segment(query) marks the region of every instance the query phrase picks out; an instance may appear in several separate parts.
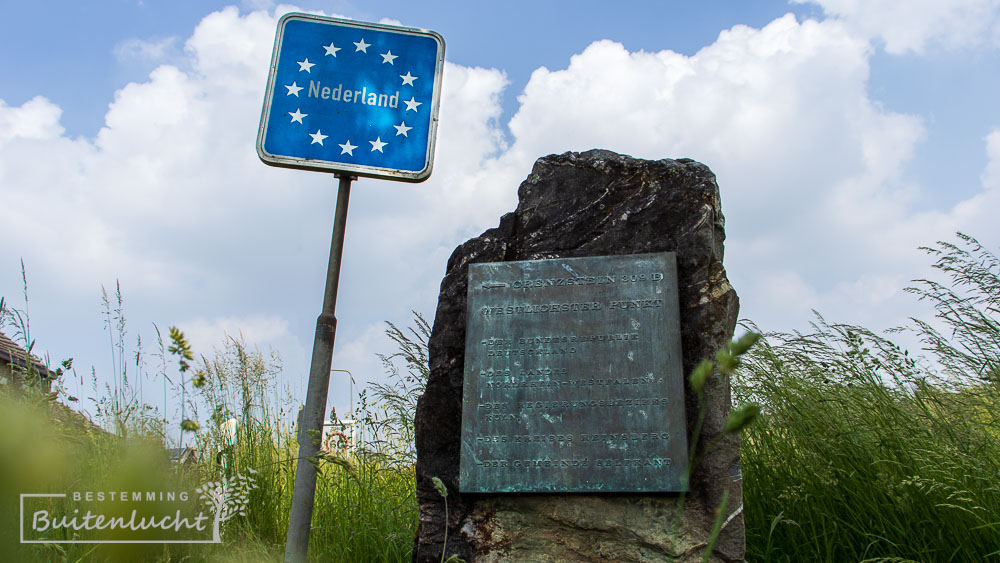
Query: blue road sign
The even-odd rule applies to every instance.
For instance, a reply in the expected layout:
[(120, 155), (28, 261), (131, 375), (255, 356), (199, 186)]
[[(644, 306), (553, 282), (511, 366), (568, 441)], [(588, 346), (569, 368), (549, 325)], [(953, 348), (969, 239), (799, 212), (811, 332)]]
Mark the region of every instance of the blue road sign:
[(257, 152), (262, 161), (270, 165), (414, 182), (424, 181), (431, 173), (436, 133), (445, 41), (436, 32), (295, 13), (285, 14), (279, 21), (257, 141)]

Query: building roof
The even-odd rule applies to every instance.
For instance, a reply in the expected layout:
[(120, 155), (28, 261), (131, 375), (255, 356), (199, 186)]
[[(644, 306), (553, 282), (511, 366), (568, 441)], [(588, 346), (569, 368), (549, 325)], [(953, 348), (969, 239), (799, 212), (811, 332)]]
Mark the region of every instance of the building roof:
[(197, 462), (197, 453), (190, 445), (183, 448), (168, 448), (167, 451), (169, 458), (172, 462), (183, 464), (187, 464)]
[[(6, 363), (19, 366), (26, 369), (28, 365), (28, 353), (21, 347), (1, 332), (0, 333), (0, 362)], [(42, 360), (33, 355), (31, 357), (31, 364), (37, 371), (41, 377), (48, 379), (53, 375)]]

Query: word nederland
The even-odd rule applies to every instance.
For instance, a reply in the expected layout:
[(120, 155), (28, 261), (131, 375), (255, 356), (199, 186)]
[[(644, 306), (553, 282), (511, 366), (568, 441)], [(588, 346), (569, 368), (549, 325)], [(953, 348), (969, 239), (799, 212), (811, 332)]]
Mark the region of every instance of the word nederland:
[(344, 90), (342, 84), (338, 84), (336, 88), (322, 87), (320, 81), (309, 81), (308, 97), (318, 98), (326, 100), (339, 101), (347, 103), (360, 103), (364, 105), (398, 108), (399, 92), (397, 91), (391, 95), (368, 92), (366, 86), (361, 90)]

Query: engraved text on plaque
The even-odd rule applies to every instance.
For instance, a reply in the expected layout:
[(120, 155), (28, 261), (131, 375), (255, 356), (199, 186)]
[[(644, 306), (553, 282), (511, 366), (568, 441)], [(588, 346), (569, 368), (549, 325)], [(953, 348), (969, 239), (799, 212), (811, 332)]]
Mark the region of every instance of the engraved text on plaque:
[(687, 459), (676, 264), (674, 253), (649, 254), (473, 264), (469, 267), (468, 307), (459, 488), (464, 492), (640, 492), (681, 491)]

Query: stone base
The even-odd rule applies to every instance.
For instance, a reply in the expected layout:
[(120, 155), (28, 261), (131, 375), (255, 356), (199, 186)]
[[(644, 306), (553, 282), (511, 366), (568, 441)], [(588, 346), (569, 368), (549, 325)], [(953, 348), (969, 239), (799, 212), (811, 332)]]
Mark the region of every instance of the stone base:
[[(729, 381), (716, 376), (706, 388), (706, 415), (689, 494), (627, 494), (495, 495), (459, 493), (458, 481), (468, 268), (469, 263), (661, 252), (677, 252), (684, 373), (689, 373), (700, 360), (711, 357), (732, 338), (738, 314), (738, 299), (722, 268), (724, 223), (716, 178), (706, 166), (688, 159), (647, 161), (601, 150), (541, 157), (519, 189), (518, 209), (501, 217), (500, 225), (461, 245), (449, 259), (429, 346), (431, 374), (416, 414), (417, 492), (420, 519), (414, 557), (417, 562), (437, 562), (456, 553), (468, 562), (700, 561), (725, 490), (730, 498), (722, 513), (727, 517), (711, 558), (715, 561), (742, 561), (745, 550), (738, 437), (719, 435), (730, 409)], [(698, 415), (697, 399), (684, 382), (689, 437)], [(445, 523), (444, 500), (435, 489), (431, 477), (440, 478), (448, 488), (448, 517)]]

